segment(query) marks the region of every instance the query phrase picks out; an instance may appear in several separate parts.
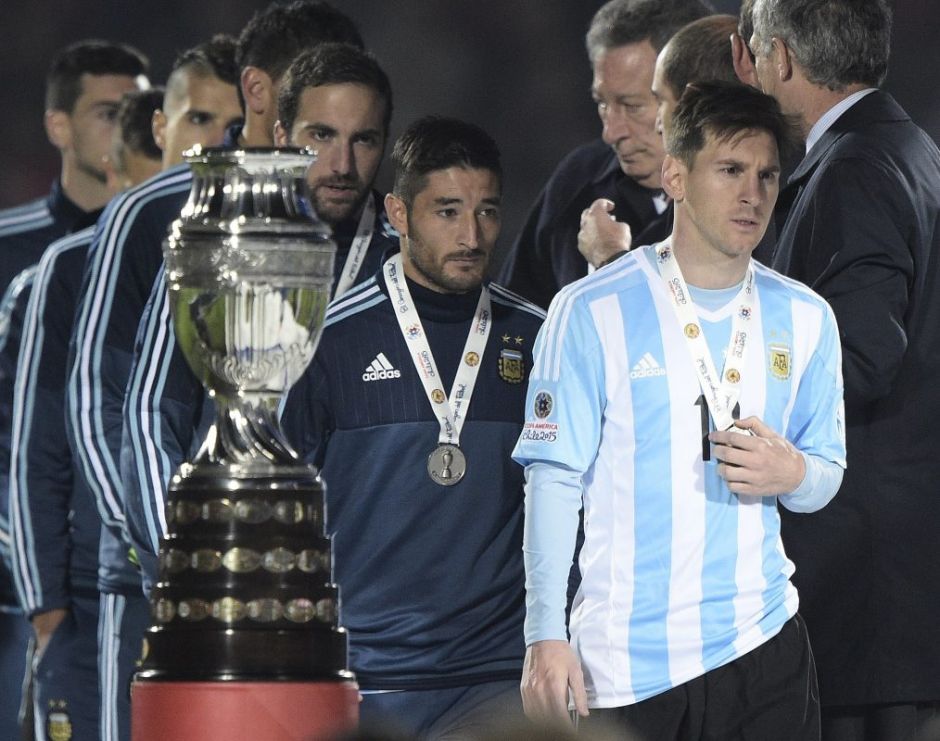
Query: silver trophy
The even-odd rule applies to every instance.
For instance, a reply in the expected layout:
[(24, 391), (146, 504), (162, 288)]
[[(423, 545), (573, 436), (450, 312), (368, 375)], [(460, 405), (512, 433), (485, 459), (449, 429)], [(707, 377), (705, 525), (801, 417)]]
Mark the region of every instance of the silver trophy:
[(187, 155), (194, 176), (190, 198), (164, 244), (166, 278), (177, 344), (215, 402), (218, 416), (195, 460), (183, 464), (171, 482), (167, 499), (167, 534), (159, 551), (159, 579), (151, 595), (154, 623), (146, 635), (145, 658), (137, 681), (291, 680), (304, 681), (348, 681), (346, 633), (338, 626), (337, 588), (332, 582), (330, 541), (324, 531), (324, 487), (313, 467), (301, 464), (278, 426), (278, 406), (313, 357), (322, 329), (332, 281), (335, 248), (328, 227), (315, 216), (308, 200), (305, 174), (315, 155), (305, 150), (275, 149), (209, 150)]

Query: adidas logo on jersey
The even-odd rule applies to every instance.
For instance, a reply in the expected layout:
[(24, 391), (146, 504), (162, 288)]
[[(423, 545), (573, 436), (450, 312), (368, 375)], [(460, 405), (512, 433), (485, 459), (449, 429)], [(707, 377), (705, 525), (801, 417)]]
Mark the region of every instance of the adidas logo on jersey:
[(373, 381), (400, 378), (401, 372), (393, 367), (384, 354), (380, 352), (362, 375), (362, 381)]
[(666, 375), (666, 371), (658, 363), (651, 353), (646, 352), (634, 366), (630, 373), (630, 378), (635, 379)]

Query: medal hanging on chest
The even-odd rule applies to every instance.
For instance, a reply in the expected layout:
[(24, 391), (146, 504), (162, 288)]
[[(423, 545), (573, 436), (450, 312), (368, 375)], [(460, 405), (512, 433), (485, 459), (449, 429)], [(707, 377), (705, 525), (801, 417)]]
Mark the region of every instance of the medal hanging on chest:
[(491, 326), (491, 307), (488, 289), (482, 285), (481, 293), (449, 397), (444, 392), (441, 379), (425, 332), (404, 277), (401, 253), (388, 260), (383, 268), (384, 277), (400, 329), (429, 402), (440, 425), (438, 444), (428, 457), (427, 466), (428, 475), (436, 483), (443, 486), (452, 486), (460, 482), (467, 472), (467, 458), (459, 445), (459, 440), (481, 364)]
[(721, 375), (719, 375), (701, 327), (701, 323), (671, 246), (668, 240), (656, 246), (657, 266), (671, 300), (671, 305), (686, 341), (704, 399), (717, 430), (730, 430), (750, 435), (749, 431), (735, 426), (733, 413), (741, 393), (742, 372), (749, 343), (749, 324), (755, 310), (757, 294), (753, 266), (749, 264), (741, 289), (734, 300), (737, 307), (732, 321), (731, 334)]

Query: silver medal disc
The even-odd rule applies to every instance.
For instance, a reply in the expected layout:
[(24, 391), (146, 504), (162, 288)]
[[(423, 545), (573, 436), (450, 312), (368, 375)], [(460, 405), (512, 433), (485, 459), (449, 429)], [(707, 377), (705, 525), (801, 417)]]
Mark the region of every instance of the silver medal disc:
[(463, 477), (466, 471), (466, 458), (458, 446), (450, 444), (440, 444), (428, 457), (428, 472), (432, 480), (436, 483), (443, 486), (451, 486), (457, 484)]

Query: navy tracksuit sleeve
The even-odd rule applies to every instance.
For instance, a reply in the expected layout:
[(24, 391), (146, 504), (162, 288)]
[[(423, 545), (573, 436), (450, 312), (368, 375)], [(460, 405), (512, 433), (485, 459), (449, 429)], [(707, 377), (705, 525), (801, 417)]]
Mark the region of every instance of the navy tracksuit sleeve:
[(156, 578), (156, 556), (161, 536), (166, 533), (165, 510), (166, 491), (171, 476), (190, 454), (205, 402), (204, 389), (191, 370), (176, 343), (162, 269), (158, 275), (139, 327), (135, 360), (126, 391), (121, 464), (129, 533), (133, 545), (137, 548), (144, 574), (145, 585)]
[(13, 394), (18, 355), (29, 292), (38, 266), (30, 266), (14, 277), (0, 301), (0, 554), (6, 564), (10, 564), (9, 502), (8, 498), (9, 490), (10, 434), (12, 427)]
[(133, 358), (134, 342), (141, 316), (162, 258), (161, 244), (170, 222), (182, 207), (192, 181), (187, 167), (183, 166), (166, 171), (112, 201), (101, 218), (85, 269), (84, 284), (72, 335), (72, 355), (68, 387), (69, 435), (85, 481), (106, 512), (105, 523), (111, 526), (122, 526), (124, 519), (120, 471), (124, 395)]
[[(14, 580), (20, 603), (27, 615), (69, 606), (69, 570), (72, 545), (70, 534), (71, 497), (73, 490), (71, 458), (65, 433), (65, 401), (63, 392), (66, 373), (66, 359), (74, 302), (66, 300), (64, 287), (57, 284), (54, 272), (55, 260), (43, 259), (32, 293), (23, 293), (15, 311), (24, 312), (23, 333), (14, 396), (10, 490), (11, 539)], [(25, 307), (23, 300), (27, 295), (31, 298)]]

